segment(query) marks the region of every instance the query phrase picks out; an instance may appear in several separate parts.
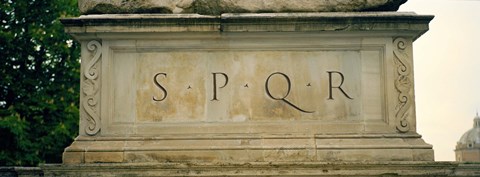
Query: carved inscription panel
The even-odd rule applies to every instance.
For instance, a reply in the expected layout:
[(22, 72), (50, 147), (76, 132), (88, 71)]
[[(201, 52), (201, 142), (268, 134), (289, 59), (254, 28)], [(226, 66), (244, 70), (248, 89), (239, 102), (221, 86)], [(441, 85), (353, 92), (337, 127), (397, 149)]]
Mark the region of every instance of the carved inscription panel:
[(192, 51), (131, 53), (123, 52), (114, 52), (113, 57), (114, 117), (115, 122), (161, 122), (165, 123), (188, 122), (233, 122), (310, 120), (329, 121), (363, 121), (383, 119), (382, 105), (381, 50), (321, 50), (307, 51)]

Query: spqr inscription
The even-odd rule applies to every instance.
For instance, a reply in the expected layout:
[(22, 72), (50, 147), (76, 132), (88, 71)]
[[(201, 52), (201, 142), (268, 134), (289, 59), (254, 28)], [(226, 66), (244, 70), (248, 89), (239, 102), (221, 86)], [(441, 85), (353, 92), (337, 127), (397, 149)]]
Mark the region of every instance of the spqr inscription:
[[(270, 99), (284, 103), (297, 110), (304, 113), (313, 113), (316, 111), (309, 111), (301, 108), (296, 104), (295, 104), (288, 99), (291, 91), (292, 85), (290, 78), (287, 74), (280, 72), (274, 72), (267, 77), (265, 81), (265, 92), (267, 96), (267, 99)], [(335, 100), (333, 95), (334, 89), (338, 90), (342, 95), (351, 100), (353, 99), (342, 87), (344, 83), (345, 79), (344, 74), (338, 71), (325, 71), (328, 75), (328, 88), (326, 89), (328, 92), (328, 96), (327, 100)], [(221, 101), (218, 97), (218, 93), (220, 89), (224, 89), (228, 85), (229, 81), (228, 74), (221, 72), (212, 72), (211, 74), (213, 82), (212, 97), (211, 101)], [(168, 96), (168, 92), (166, 88), (160, 83), (160, 79), (164, 80), (168, 83), (167, 73), (158, 73), (153, 76), (153, 84), (160, 90), (161, 94), (156, 95), (152, 96), (152, 99), (157, 102), (164, 101)], [(280, 93), (281, 96), (273, 96), (270, 81), (273, 77), (279, 77), (283, 78), (286, 85), (286, 90), (284, 94)], [(340, 83), (334, 86), (333, 79), (334, 77), (339, 77)], [(189, 84), (188, 89), (193, 89)], [(311, 86), (310, 82), (307, 86)], [(243, 86), (248, 88), (248, 85)]]

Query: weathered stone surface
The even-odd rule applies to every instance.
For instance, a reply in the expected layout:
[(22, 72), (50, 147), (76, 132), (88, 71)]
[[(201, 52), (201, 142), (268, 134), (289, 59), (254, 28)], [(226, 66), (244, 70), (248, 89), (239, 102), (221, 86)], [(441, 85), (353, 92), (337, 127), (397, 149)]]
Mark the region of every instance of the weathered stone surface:
[[(123, 162), (124, 158), (124, 152), (85, 152), (84, 156), (85, 158), (85, 163), (103, 163), (108, 162), (112, 163), (117, 162)], [(91, 145), (94, 146), (95, 144)]]
[(372, 11), (396, 11), (400, 5), (408, 0), (318, 0), (137, 0), (133, 1), (117, 0), (79, 0), (79, 7), (82, 14), (116, 14), (125, 13), (129, 14), (136, 13), (194, 13), (212, 15), (218, 15), (224, 13), (261, 13), (268, 12), (272, 13), (285, 12), (349, 12)]
[(37, 167), (0, 167), (0, 177), (43, 177), (44, 175), (44, 174), (41, 168)]
[(84, 163), (85, 163), (85, 152), (64, 152), (62, 158), (63, 163), (69, 164)]
[[(314, 139), (307, 136), (269, 135), (236, 135), (229, 135), (185, 135), (179, 136), (169, 135), (142, 138), (138, 137), (134, 138), (97, 138), (79, 137), (73, 145), (66, 149), (64, 160), (64, 164), (103, 162), (142, 163), (151, 162), (216, 162), (220, 163), (229, 162), (321, 162), (327, 161), (332, 162), (344, 161), (349, 162), (404, 161), (433, 161), (433, 151), (431, 146), (422, 141), (418, 135), (402, 136), (383, 135), (345, 136), (334, 135), (328, 136), (317, 135)], [(84, 151), (85, 155), (78, 153)]]
[(463, 177), (472, 177), (480, 175), (480, 163), (431, 162), (330, 162), (268, 162), (234, 163), (170, 163), (119, 163), (60, 165), (43, 165), (42, 168), (46, 176), (58, 177), (63, 176), (100, 176), (104, 177), (115, 176), (197, 176), (241, 176), (245, 177), (264, 176), (323, 176), (349, 176), (353, 177), (360, 176), (399, 176), (422, 177), (436, 177), (440, 176)]

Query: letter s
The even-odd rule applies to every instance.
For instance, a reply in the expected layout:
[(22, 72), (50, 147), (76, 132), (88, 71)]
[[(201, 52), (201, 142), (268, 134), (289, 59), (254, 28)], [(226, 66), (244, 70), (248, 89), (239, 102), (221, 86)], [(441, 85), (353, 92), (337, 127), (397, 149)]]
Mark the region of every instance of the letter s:
[(157, 78), (159, 77), (157, 76), (163, 75), (166, 79), (167, 75), (166, 73), (158, 73), (154, 76), (153, 80), (155, 85), (159, 88), (160, 88), (163, 93), (163, 97), (159, 99), (158, 99), (154, 96), (153, 95), (153, 100), (159, 102), (157, 101), (162, 101), (166, 99), (167, 95), (167, 90), (159, 83)]

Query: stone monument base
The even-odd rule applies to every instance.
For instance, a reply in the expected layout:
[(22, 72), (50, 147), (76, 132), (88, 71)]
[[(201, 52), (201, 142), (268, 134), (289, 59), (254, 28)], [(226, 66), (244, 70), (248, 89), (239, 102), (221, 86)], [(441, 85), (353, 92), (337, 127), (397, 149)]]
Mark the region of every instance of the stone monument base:
[(49, 164), (42, 166), (45, 176), (145, 176), (240, 176), (244, 177), (251, 176), (423, 176), (480, 176), (480, 163), (435, 162), (252, 162), (250, 163), (111, 163), (89, 164)]
[(227, 13), (219, 16), (190, 14), (119, 14), (89, 15), (61, 20), (66, 31), (82, 43), (81, 114), (79, 137), (63, 153), (64, 164), (100, 163), (182, 163), (315, 162), (340, 162), (434, 161), (432, 146), (426, 143), (416, 131), (416, 124), (413, 83), (413, 63), (412, 42), (428, 30), (428, 24), (433, 16), (396, 12), (350, 12), (346, 13)]
[(393, 161), (434, 161), (432, 146), (424, 142), (419, 134), (375, 134), (353, 135), (317, 135), (313, 136), (285, 135), (251, 135), (241, 134), (239, 135), (217, 135), (203, 136), (199, 135), (159, 137), (124, 137), (120, 138), (108, 137), (78, 137), (74, 143), (65, 150), (63, 157), (63, 162), (68, 164), (83, 163), (138, 163), (151, 162), (155, 163), (174, 162), (187, 162), (197, 163), (210, 162), (214, 163), (278, 162), (322, 162), (326, 161), (333, 162), (343, 161), (356, 162)]

